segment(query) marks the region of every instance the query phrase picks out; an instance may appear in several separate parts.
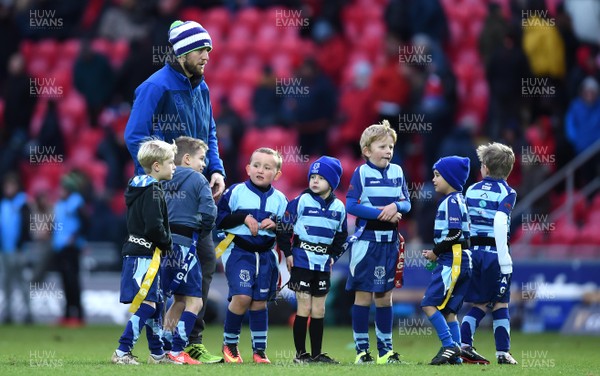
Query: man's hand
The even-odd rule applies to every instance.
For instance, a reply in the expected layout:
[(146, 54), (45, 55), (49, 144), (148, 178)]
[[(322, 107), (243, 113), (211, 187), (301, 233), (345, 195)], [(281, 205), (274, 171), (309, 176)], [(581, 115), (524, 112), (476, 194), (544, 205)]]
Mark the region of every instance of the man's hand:
[(291, 271), (291, 268), (294, 266), (293, 257), (292, 255), (286, 257), (286, 263), (288, 271), (292, 272)]
[(209, 185), (212, 191), (214, 201), (216, 202), (221, 196), (224, 191), (225, 188), (225, 184), (223, 175), (217, 172), (216, 172), (211, 175), (211, 179)]

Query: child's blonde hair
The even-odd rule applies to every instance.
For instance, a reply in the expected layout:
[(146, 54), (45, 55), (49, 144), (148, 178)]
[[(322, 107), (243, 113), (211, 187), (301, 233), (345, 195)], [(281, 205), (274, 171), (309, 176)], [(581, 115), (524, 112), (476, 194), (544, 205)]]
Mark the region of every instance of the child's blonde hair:
[(252, 162), (252, 158), (255, 153), (261, 153), (274, 156), (274, 157), (276, 161), (276, 167), (277, 171), (280, 171), (282, 166), (283, 161), (281, 155), (278, 151), (271, 148), (266, 147), (262, 147), (257, 149), (252, 153), (249, 164), (250, 163)]
[(511, 172), (515, 161), (515, 156), (511, 147), (497, 142), (493, 142), (485, 145), (480, 145), (477, 149), (477, 154), (480, 162), (488, 168), (490, 177), (498, 179), (507, 179)]
[(186, 136), (181, 136), (174, 140), (177, 147), (177, 152), (174, 159), (175, 166), (181, 166), (183, 157), (187, 154), (193, 156), (201, 150), (205, 152), (208, 150), (208, 145), (202, 140)]
[(149, 173), (153, 164), (157, 162), (160, 164), (169, 159), (174, 157), (177, 153), (177, 147), (175, 143), (171, 144), (161, 140), (155, 139), (149, 139), (141, 144), (137, 154), (137, 158), (145, 173)]
[(378, 140), (383, 139), (388, 135), (392, 137), (394, 144), (397, 140), (397, 135), (395, 130), (390, 126), (389, 120), (383, 120), (381, 124), (375, 124), (371, 125), (364, 130), (361, 136), (360, 141), (360, 147), (362, 151), (365, 147), (369, 148), (372, 143)]

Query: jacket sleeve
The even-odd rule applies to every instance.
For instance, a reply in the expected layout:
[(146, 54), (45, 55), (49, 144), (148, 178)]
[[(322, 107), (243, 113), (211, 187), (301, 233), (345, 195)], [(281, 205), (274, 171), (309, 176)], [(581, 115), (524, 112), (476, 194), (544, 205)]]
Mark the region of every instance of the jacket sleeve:
[(348, 236), (347, 225), (347, 217), (345, 211), (343, 217), (343, 218), (331, 244), (331, 255), (336, 261), (345, 251), (344, 244)]
[(225, 171), (222, 159), (220, 158), (217, 139), (216, 130), (216, 124), (214, 120), (211, 105), (210, 112), (210, 119), (211, 119), (209, 128), (208, 139), (208, 148), (207, 155), (208, 159), (207, 174), (209, 181), (211, 175), (216, 172), (226, 177)]
[(347, 194), (346, 198), (347, 208), (347, 212), (357, 217), (365, 219), (374, 220), (378, 217), (382, 210), (379, 209), (360, 204), (360, 199), (362, 192), (363, 187), (360, 178), (359, 166), (355, 171), (351, 179), (350, 185)]
[(165, 226), (164, 216), (168, 215), (166, 211), (163, 214), (163, 208), (161, 203), (164, 199), (162, 190), (157, 183), (153, 183), (151, 187), (144, 192), (142, 211), (144, 220), (144, 238), (151, 241), (154, 245), (158, 247), (164, 252), (171, 249), (172, 243), (170, 233)]
[(136, 89), (134, 102), (127, 125), (125, 129), (124, 136), (127, 148), (134, 161), (136, 175), (144, 174), (143, 170), (137, 159), (137, 155), (141, 142), (146, 139), (155, 134), (153, 131), (153, 117), (157, 110), (158, 104), (165, 92), (154, 84), (145, 82)]
[(292, 251), (291, 242), (293, 235), (293, 229), (295, 224), (297, 220), (297, 212), (299, 201), (299, 197), (288, 203), (285, 213), (281, 220), (281, 231), (277, 231), (277, 243), (279, 247), (286, 257), (292, 255)]
[(199, 201), (198, 212), (200, 215), (200, 238), (207, 236), (213, 229), (217, 213), (217, 209), (208, 182), (204, 177), (198, 174), (198, 179), (200, 182), (199, 195), (200, 199)]

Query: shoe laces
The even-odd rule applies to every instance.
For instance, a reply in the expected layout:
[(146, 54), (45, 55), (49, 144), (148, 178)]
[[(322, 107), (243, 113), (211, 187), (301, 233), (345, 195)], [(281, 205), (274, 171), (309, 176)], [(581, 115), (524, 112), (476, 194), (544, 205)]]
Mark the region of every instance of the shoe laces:
[(201, 355), (207, 353), (207, 351), (206, 347), (202, 344), (192, 344), (193, 348)]
[(237, 357), (239, 356), (238, 349), (237, 345), (235, 344), (226, 344), (226, 346), (229, 350), (233, 357)]
[(256, 350), (257, 351), (253, 352), (261, 358), (264, 359), (268, 358), (267, 357), (264, 350)]
[(366, 352), (362, 357), (361, 355), (361, 360), (366, 362), (367, 361), (374, 361), (374, 358), (371, 356), (370, 352)]

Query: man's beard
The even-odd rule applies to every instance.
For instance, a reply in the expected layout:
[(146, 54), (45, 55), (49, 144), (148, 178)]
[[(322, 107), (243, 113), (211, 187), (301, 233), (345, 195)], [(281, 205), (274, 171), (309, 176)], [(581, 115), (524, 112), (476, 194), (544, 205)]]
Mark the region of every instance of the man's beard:
[(184, 69), (194, 77), (198, 77), (202, 76), (203, 72), (203, 68), (202, 68), (198, 65), (193, 64), (191, 63), (186, 59), (183, 63)]

